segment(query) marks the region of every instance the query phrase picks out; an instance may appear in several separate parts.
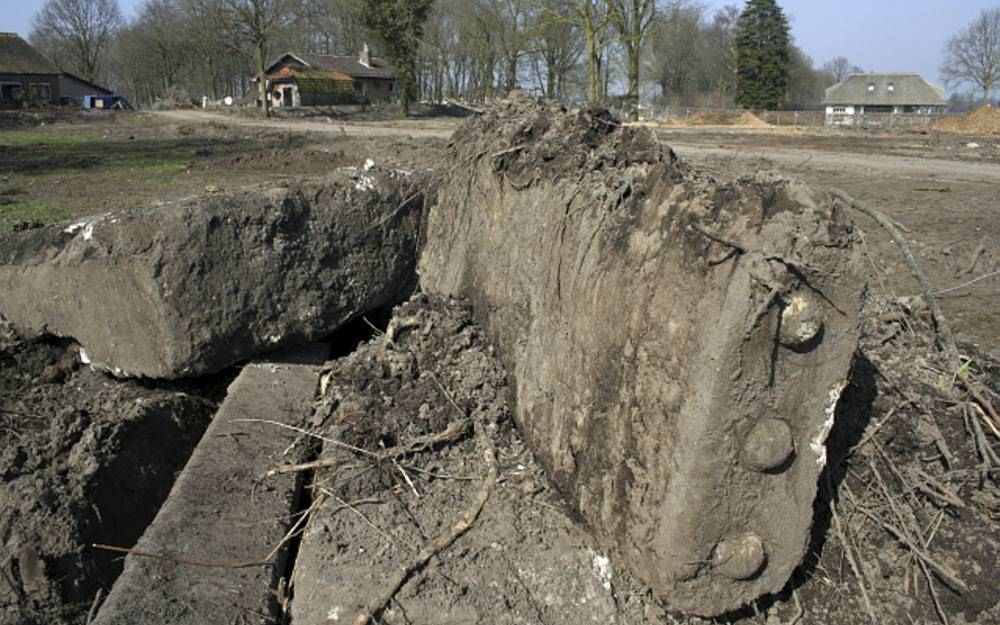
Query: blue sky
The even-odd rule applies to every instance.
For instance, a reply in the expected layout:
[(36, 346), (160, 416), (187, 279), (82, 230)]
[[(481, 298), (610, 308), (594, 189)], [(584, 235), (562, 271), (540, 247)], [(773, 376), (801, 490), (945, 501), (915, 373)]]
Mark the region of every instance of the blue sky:
[[(981, 9), (1000, 6), (1000, 0), (843, 0), (824, 2), (813, 0), (778, 0), (791, 19), (792, 33), (798, 45), (820, 65), (836, 56), (843, 56), (868, 71), (884, 72), (913, 71), (936, 83), (940, 83), (938, 72), (943, 47), (950, 36), (977, 16)], [(45, 0), (0, 0), (0, 31), (12, 31), (27, 36), (31, 17)], [(119, 0), (124, 12), (130, 16), (141, 0)], [(734, 0), (708, 0), (704, 3), (712, 10), (728, 4), (743, 4)]]

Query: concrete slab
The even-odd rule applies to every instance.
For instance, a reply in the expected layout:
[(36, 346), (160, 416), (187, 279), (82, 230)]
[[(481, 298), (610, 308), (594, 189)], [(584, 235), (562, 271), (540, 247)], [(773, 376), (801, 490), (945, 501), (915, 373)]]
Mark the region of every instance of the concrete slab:
[[(271, 466), (290, 459), (285, 455), (298, 434), (274, 424), (244, 421), (253, 418), (297, 426), (307, 416), (318, 386), (319, 366), (330, 352), (327, 344), (312, 344), (264, 361), (255, 361), (246, 367), (229, 388), (228, 395), (173, 488), (163, 507), (134, 549), (193, 561), (236, 564), (261, 561), (289, 530), (300, 489), (295, 475), (275, 478), (262, 485), (257, 478)], [(279, 555), (271, 565), (236, 568), (194, 566), (171, 561), (129, 555), (121, 574), (93, 625), (185, 625), (274, 623), (277, 610), (274, 590), (284, 573), (285, 559)]]
[(277, 187), (259, 187), (107, 214), (4, 236), (0, 242), (0, 312), (19, 334), (29, 338), (49, 334), (78, 340), (92, 365), (120, 377), (183, 378), (210, 373), (263, 354), (325, 338), (355, 317), (397, 302), (413, 282), (422, 206), (418, 174), (356, 169)]
[(834, 411), (858, 345), (858, 318), (864, 286), (864, 264), (850, 222), (828, 195), (766, 172), (731, 182), (719, 181), (686, 167), (646, 128), (619, 125), (600, 110), (565, 111), (560, 105), (517, 94), (464, 124), (451, 141), (450, 162), (477, 164), (472, 170), (457, 168), (444, 176), (427, 216), (426, 241), (418, 267), (424, 294), (467, 297), (515, 383), (515, 417), (524, 437), (577, 513), (618, 566), (644, 580), (674, 610), (715, 617), (782, 589), (801, 562), (809, 541), (818, 479), (826, 461), (824, 442), (833, 424)]

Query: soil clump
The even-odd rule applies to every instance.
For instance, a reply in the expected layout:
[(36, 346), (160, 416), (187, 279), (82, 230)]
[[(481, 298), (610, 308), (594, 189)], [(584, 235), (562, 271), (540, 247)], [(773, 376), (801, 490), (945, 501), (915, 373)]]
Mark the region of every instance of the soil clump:
[(190, 383), (160, 384), (118, 381), (79, 364), (79, 347), (71, 342), (51, 339), (24, 342), (7, 332), (0, 339), (0, 622), (4, 625), (81, 625), (98, 592), (107, 590), (122, 568), (119, 558), (90, 549), (92, 543), (132, 544), (151, 521), (208, 422), (230, 374)]

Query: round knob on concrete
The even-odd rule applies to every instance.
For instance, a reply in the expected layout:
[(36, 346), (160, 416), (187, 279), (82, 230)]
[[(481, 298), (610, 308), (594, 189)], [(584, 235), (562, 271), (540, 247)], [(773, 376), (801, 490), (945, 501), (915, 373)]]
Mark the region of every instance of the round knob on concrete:
[(790, 427), (785, 421), (774, 418), (765, 418), (755, 424), (745, 439), (743, 449), (743, 459), (746, 465), (757, 471), (768, 471), (780, 467), (787, 462), (794, 452), (794, 443)]
[(797, 293), (789, 299), (782, 312), (779, 340), (782, 345), (793, 349), (804, 348), (819, 336), (823, 328), (823, 322), (821, 314), (821, 306), (811, 295)]
[(713, 569), (722, 575), (734, 580), (745, 580), (755, 576), (764, 566), (766, 561), (766, 553), (761, 539), (754, 534), (748, 533), (744, 535), (723, 540), (715, 548), (712, 559)]

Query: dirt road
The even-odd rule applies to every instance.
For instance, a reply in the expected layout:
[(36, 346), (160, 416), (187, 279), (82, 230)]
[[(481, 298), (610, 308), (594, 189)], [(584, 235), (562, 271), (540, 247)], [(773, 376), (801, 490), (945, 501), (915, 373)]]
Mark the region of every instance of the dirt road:
[(220, 123), (228, 125), (285, 130), (296, 132), (313, 132), (338, 134), (342, 136), (370, 137), (446, 138), (450, 136), (459, 120), (442, 119), (438, 120), (402, 120), (386, 122), (348, 122), (331, 118), (319, 118), (326, 121), (314, 121), (298, 119), (260, 118), (249, 118), (197, 110), (176, 110), (174, 111), (160, 111), (153, 114), (159, 117), (175, 122), (198, 123)]
[[(769, 145), (745, 146), (708, 145), (691, 141), (675, 140), (671, 132), (660, 131), (660, 135), (683, 158), (695, 161), (723, 158), (752, 162), (767, 159), (792, 175), (797, 170), (828, 170), (833, 172), (939, 182), (1000, 182), (1000, 165), (991, 163), (973, 163), (940, 158), (923, 158), (827, 150), (821, 146), (812, 145), (808, 148), (792, 148)], [(293, 131), (327, 133), (358, 137), (449, 138), (459, 122), (457, 119), (410, 119), (387, 122), (355, 122), (328, 118), (324, 121), (272, 118), (268, 119), (248, 118), (197, 110), (157, 111), (157, 116), (177, 122), (212, 122), (232, 125)]]
[(922, 158), (885, 155), (819, 151), (815, 148), (802, 149), (766, 146), (749, 148), (717, 147), (673, 141), (667, 135), (666, 140), (680, 157), (694, 161), (703, 161), (710, 158), (728, 158), (740, 161), (751, 162), (767, 159), (780, 169), (794, 176), (797, 171), (821, 171), (837, 173), (849, 172), (856, 175), (871, 177), (882, 177), (943, 183), (985, 183), (994, 184), (1000, 181), (1000, 165), (989, 163), (974, 163), (938, 158)]

